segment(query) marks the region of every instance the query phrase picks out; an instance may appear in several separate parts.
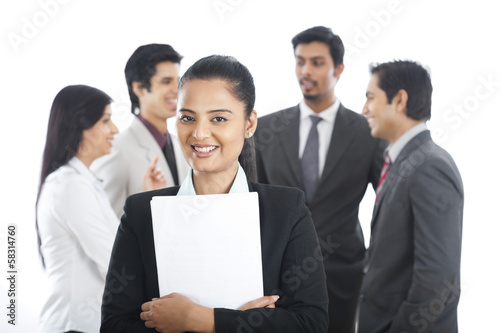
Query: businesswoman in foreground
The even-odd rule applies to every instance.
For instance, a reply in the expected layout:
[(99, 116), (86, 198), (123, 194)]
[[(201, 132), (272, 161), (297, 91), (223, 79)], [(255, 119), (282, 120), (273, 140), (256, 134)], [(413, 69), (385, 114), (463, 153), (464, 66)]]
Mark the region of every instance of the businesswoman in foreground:
[[(255, 179), (255, 166), (252, 137), (257, 125), (257, 116), (254, 110), (255, 90), (252, 77), (247, 68), (232, 57), (214, 55), (201, 59), (188, 69), (179, 82), (177, 129), (184, 156), (192, 170), (180, 188), (176, 187), (134, 195), (128, 198), (112, 252), (103, 299), (101, 332), (235, 332), (326, 332), (328, 324), (327, 307), (328, 303), (325, 277), (319, 245), (310, 214), (305, 205), (303, 192), (295, 189), (258, 184), (248, 180)], [(204, 307), (179, 294), (159, 295), (158, 279), (153, 236), (150, 203), (153, 196), (171, 196), (190, 193), (198, 195), (250, 192), (258, 192), (259, 201), (264, 297), (250, 301), (238, 310)]]
[[(111, 120), (110, 97), (98, 89), (83, 85), (76, 85), (63, 88), (54, 99), (49, 120), (36, 207), (37, 213), (37, 228), (40, 250), (49, 282), (48, 298), (42, 310), (40, 320), (40, 332), (98, 332), (100, 324), (100, 304), (111, 251), (119, 222), (99, 181), (88, 168), (97, 157), (110, 153), (113, 137), (118, 131)], [(146, 171), (143, 182), (147, 189), (165, 187), (165, 178), (153, 165)]]

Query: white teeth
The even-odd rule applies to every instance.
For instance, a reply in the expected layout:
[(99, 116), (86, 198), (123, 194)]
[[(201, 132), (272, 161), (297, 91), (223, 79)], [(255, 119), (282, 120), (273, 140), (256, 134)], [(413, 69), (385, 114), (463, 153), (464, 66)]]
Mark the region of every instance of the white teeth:
[(198, 152), (204, 153), (208, 153), (215, 149), (216, 147), (217, 146), (201, 147), (193, 146), (194, 149)]

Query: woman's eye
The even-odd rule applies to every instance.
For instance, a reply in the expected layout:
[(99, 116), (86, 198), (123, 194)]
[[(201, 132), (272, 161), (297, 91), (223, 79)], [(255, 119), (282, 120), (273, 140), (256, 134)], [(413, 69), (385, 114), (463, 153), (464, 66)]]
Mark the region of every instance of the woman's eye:
[(184, 122), (190, 122), (194, 120), (193, 117), (186, 115), (182, 115), (180, 118), (181, 121)]
[(215, 122), (225, 122), (227, 119), (223, 117), (219, 116), (217, 117), (216, 117), (212, 120)]

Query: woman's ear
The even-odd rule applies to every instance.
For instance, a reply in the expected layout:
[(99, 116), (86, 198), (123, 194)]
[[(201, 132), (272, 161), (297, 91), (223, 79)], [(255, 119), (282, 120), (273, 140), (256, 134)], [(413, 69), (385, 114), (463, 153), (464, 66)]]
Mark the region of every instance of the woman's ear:
[(245, 131), (245, 137), (248, 138), (252, 136), (253, 136), (257, 127), (257, 121), (258, 123), (257, 116), (257, 112), (254, 110), (253, 109), (248, 119), (246, 120), (247, 124)]

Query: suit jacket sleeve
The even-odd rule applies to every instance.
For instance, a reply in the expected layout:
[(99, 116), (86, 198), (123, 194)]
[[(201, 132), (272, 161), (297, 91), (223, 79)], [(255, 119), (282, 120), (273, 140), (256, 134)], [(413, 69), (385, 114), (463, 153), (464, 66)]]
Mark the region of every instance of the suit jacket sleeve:
[(214, 309), (216, 332), (243, 332), (255, 330), (259, 332), (326, 332), (328, 325), (326, 279), (322, 262), (322, 257), (316, 234), (309, 211), (305, 205), (304, 193), (298, 191), (293, 192), (298, 194), (295, 200), (289, 198), (295, 209), (289, 212), (295, 221), (281, 263), (275, 263), (281, 266), (281, 287), (275, 292), (281, 296), (274, 309), (260, 308), (243, 311), (224, 309)]
[[(441, 316), (445, 317), (456, 308), (459, 296), (459, 278), (462, 228), (463, 196), (462, 186), (458, 170), (447, 161), (442, 159), (429, 159), (422, 165), (417, 167), (415, 173), (411, 176), (409, 186), (410, 212), (413, 216), (414, 250), (414, 258), (412, 282), (407, 298), (400, 306), (390, 328), (389, 332), (430, 332), (435, 323)], [(450, 328), (445, 331), (454, 331)]]
[[(151, 258), (143, 260), (144, 249), (148, 244), (140, 244), (138, 231), (131, 222), (135, 218), (134, 207), (140, 206), (131, 202), (133, 197), (128, 197), (125, 206), (125, 211), (118, 229), (110, 261), (102, 303), (102, 320), (100, 332), (154, 332), (156, 331), (145, 327), (144, 322), (140, 319), (141, 305), (154, 297), (158, 297), (158, 291), (150, 293), (147, 287), (147, 275), (144, 266), (146, 261), (151, 262), (155, 261), (153, 249)], [(151, 252), (146, 251), (146, 256)], [(150, 248), (154, 246), (149, 243)]]

